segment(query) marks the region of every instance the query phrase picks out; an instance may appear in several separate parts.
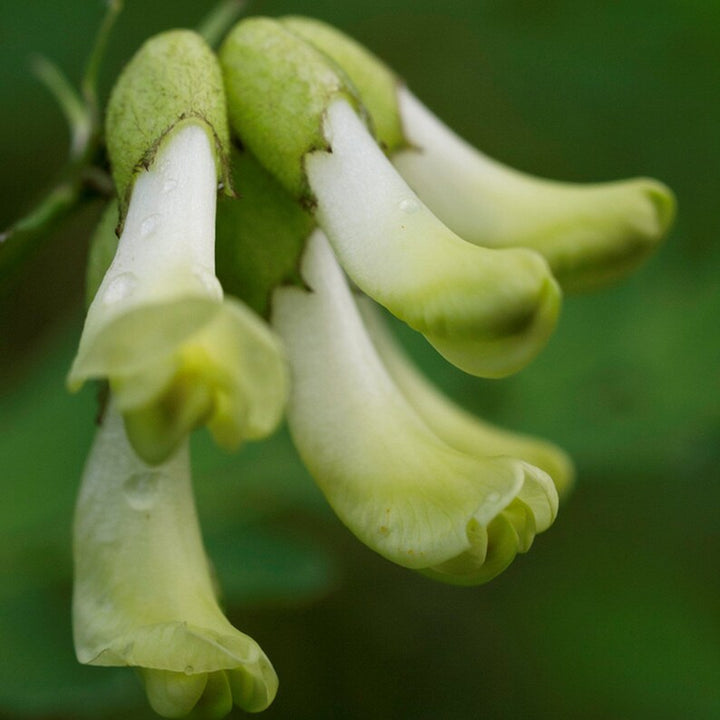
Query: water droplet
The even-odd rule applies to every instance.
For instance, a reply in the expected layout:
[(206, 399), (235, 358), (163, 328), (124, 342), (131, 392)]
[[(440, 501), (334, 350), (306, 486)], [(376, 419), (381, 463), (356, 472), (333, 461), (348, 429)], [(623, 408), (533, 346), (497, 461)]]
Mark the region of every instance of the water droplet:
[(153, 232), (156, 228), (158, 224), (161, 216), (158, 212), (145, 218), (142, 222), (140, 228), (141, 236), (145, 237)]
[(493, 503), (497, 502), (500, 498), (500, 494), (496, 492), (490, 492), (487, 497), (487, 500), (492, 503)]
[(192, 675), (194, 672), (194, 667), (190, 665), (187, 665), (184, 669), (184, 673), (187, 675)]
[(225, 183), (221, 181), (219, 182), (218, 183), (217, 188), (218, 192), (219, 192), (223, 191), (225, 187)]
[(129, 505), (134, 509), (140, 511), (148, 510), (155, 504), (158, 488), (159, 473), (155, 471), (149, 470), (132, 474), (124, 483), (123, 490), (126, 499)]
[(408, 198), (403, 200), (399, 203), (399, 209), (403, 212), (409, 214), (413, 214), (420, 210), (420, 203), (416, 200), (412, 198)]
[(171, 178), (167, 178), (163, 184), (162, 189), (163, 193), (168, 193), (172, 191), (177, 187), (178, 183), (177, 179)]
[(104, 292), (102, 300), (104, 304), (108, 305), (116, 303), (130, 295), (134, 289), (137, 283), (137, 279), (133, 273), (129, 272), (125, 272), (118, 275), (112, 280), (107, 288)]

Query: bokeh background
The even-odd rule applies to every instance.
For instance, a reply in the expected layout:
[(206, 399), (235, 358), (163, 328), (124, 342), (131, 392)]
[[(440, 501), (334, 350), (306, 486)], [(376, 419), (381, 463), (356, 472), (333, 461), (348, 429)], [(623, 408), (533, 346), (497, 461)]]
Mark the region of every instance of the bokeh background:
[[(332, 22), (364, 42), (397, 69), (421, 98), (462, 135), (498, 159), (535, 174), (573, 181), (595, 181), (647, 174), (662, 179), (677, 192), (680, 213), (670, 237), (655, 257), (625, 283), (596, 294), (566, 298), (559, 329), (542, 355), (519, 375), (498, 382), (470, 378), (448, 366), (411, 332), (402, 338), (433, 379), (465, 406), (499, 423), (552, 439), (572, 453), (578, 467), (578, 483), (551, 530), (537, 539), (533, 549), (487, 586), (469, 589), (440, 586), (384, 561), (356, 542), (329, 511), (298, 460), (285, 432), (232, 456), (216, 451), (202, 432), (194, 439), (197, 495), (207, 544), (225, 592), (225, 604), (234, 623), (260, 641), (281, 676), (280, 693), (266, 718), (400, 718), (427, 719), (584, 718), (590, 720), (720, 718), (720, 180), (720, 5), (714, 0), (360, 0), (258, 0), (254, 12), (310, 14)], [(91, 204), (64, 223), (0, 293), (0, 718), (150, 718), (139, 683), (131, 671), (79, 667), (74, 661), (69, 618), (71, 583), (70, 530), (74, 496), (93, 430), (96, 402), (92, 387), (70, 397), (62, 385), (82, 324), (83, 262), (99, 206)], [(58, 175), (69, 141), (59, 109), (28, 69), (34, 52), (52, 58), (77, 82), (102, 12), (101, 0), (0, 0), (0, 228), (5, 227)], [(195, 26), (212, 4), (196, 0), (126, 0), (101, 77), (104, 97), (122, 64), (148, 35), (173, 26)]]

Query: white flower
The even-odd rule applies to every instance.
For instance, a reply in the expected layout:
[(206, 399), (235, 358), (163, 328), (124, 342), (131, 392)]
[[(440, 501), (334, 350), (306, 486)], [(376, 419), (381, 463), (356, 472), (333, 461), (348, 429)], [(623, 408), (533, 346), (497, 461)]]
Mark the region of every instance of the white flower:
[(658, 181), (647, 178), (592, 184), (561, 183), (531, 176), (512, 169), (488, 157), (461, 139), (428, 110), (405, 86), (399, 86), (397, 92), (400, 117), (408, 145), (394, 154), (392, 160), (403, 176), (440, 219), (467, 241), (486, 247), (528, 247), (543, 253), (564, 290), (586, 289), (612, 281), (632, 270), (653, 251), (668, 229), (674, 215), (674, 199), (669, 189)]
[(105, 666), (130, 666), (140, 669), (152, 707), (164, 717), (181, 717), (200, 704), (208, 717), (223, 717), (234, 703), (250, 711), (261, 711), (273, 701), (278, 680), (268, 659), (254, 640), (234, 628), (222, 613), (215, 598), (209, 565), (203, 548), (193, 500), (187, 442), (165, 463), (151, 468), (137, 457), (127, 441), (121, 419), (112, 404), (99, 430), (85, 468), (74, 523), (75, 584), (73, 598), (73, 623), (76, 654), (81, 663)]
[(289, 287), (276, 290), (273, 302), (273, 323), (286, 343), (293, 379), (287, 417), (293, 437), (302, 458), (342, 521), (366, 544), (391, 561), (449, 582), (473, 584), (488, 580), (507, 566), (518, 551), (527, 551), (535, 534), (551, 525), (557, 510), (557, 494), (551, 479), (542, 470), (512, 457), (458, 450), (437, 434), (394, 383), (370, 340), (346, 282), (323, 233), (316, 231), (309, 239), (301, 270), (310, 290)]
[(591, 184), (562, 183), (534, 177), (514, 170), (486, 156), (455, 135), (406, 88), (402, 80), (386, 65), (356, 41), (321, 21), (300, 17), (281, 18), (282, 26), (306, 40), (338, 64), (349, 79), (356, 95), (370, 115), (377, 139), (408, 183), (439, 219), (467, 242), (492, 248), (527, 247), (543, 254), (564, 290), (576, 291), (590, 289), (612, 281), (631, 271), (653, 252), (671, 224), (675, 208), (674, 195), (663, 183), (647, 178)]
[(108, 379), (135, 449), (148, 462), (159, 462), (168, 456), (192, 427), (207, 422), (218, 443), (233, 449), (242, 439), (265, 436), (280, 420), (286, 390), (285, 369), (281, 349), (269, 329), (240, 302), (224, 297), (214, 271), (215, 216), (217, 185), (215, 160), (206, 127), (192, 121), (175, 128), (157, 152), (151, 167), (137, 176), (116, 254), (89, 309), (77, 354), (67, 381), (73, 390), (92, 378)]
[(490, 250), (469, 244), (449, 230), (432, 214), (391, 165), (348, 102), (340, 98), (328, 106), (324, 118), (324, 133), (331, 151), (317, 151), (304, 158), (309, 185), (317, 201), (316, 217), (331, 243), (343, 268), (360, 289), (424, 335), (443, 356), (465, 371), (482, 376), (497, 377), (517, 371), (538, 353), (554, 330), (560, 299), (558, 288), (541, 256), (525, 249)]

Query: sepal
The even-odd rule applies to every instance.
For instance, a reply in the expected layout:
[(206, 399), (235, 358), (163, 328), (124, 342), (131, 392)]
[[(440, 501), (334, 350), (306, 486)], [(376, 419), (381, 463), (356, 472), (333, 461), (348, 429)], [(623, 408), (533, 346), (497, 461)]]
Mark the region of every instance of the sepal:
[(300, 257), (306, 240), (315, 226), (315, 220), (247, 150), (240, 151), (235, 150), (232, 155), (233, 185), (237, 193), (237, 198), (220, 198), (217, 211), (216, 256), (218, 278), (226, 292), (239, 298), (262, 317), (268, 317), (272, 292), (278, 285), (301, 283), (299, 271)]
[(241, 141), (293, 196), (311, 206), (314, 200), (306, 179), (303, 164), (305, 156), (316, 149), (328, 147), (323, 133), (322, 119), (327, 108), (335, 98), (344, 97), (359, 108), (354, 91), (340, 69), (326, 56), (272, 18), (254, 17), (240, 21), (227, 36), (219, 53), (226, 88), (230, 125)]
[(359, 43), (330, 25), (316, 19), (298, 16), (288, 16), (280, 19), (283, 26), (313, 45), (333, 60), (344, 72), (361, 99), (371, 118), (377, 140), (386, 153), (391, 154), (408, 145), (403, 131), (397, 94), (398, 86), (401, 82), (391, 69)]
[(113, 89), (108, 103), (105, 133), (107, 146), (120, 204), (120, 218), (123, 222), (135, 181), (139, 173), (152, 167), (159, 150), (175, 131), (188, 124), (198, 125), (208, 135), (215, 160), (215, 177), (229, 188), (227, 162), (230, 147), (225, 98), (221, 72), (215, 55), (201, 36), (191, 30), (171, 30), (155, 36), (146, 41), (126, 66)]
[(118, 241), (116, 230), (118, 223), (119, 212), (117, 199), (113, 199), (106, 205), (90, 239), (85, 278), (85, 306), (88, 310), (117, 251)]

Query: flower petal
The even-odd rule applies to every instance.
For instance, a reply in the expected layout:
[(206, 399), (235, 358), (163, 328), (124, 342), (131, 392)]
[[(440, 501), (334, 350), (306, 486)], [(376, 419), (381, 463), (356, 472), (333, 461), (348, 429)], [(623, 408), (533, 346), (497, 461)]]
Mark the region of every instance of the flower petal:
[[(237, 449), (244, 440), (265, 437), (275, 429), (280, 421), (287, 394), (287, 372), (284, 353), (278, 340), (265, 323), (237, 300), (226, 298), (210, 321), (187, 340), (158, 371), (152, 366), (134, 375), (112, 379), (111, 385), (123, 414), (128, 435), (136, 451), (146, 461), (156, 463), (167, 457), (189, 431), (206, 422), (217, 444), (229, 450)], [(153, 382), (156, 372), (159, 381), (162, 367), (171, 368), (164, 386)]]
[(427, 209), (392, 167), (347, 102), (337, 99), (326, 113), (325, 130), (332, 152), (319, 151), (308, 156), (305, 163), (309, 183), (317, 199), (317, 217), (344, 269), (361, 289), (421, 333), (447, 358), (467, 372), (494, 378), (517, 371), (539, 353), (555, 327), (560, 301), (559, 291), (542, 256), (524, 249), (494, 251), (468, 244), (450, 231)]
[(161, 670), (147, 670), (142, 673), (148, 700), (154, 711), (163, 717), (170, 718), (179, 718), (189, 714), (201, 698), (207, 685), (208, 674), (191, 675)]
[(647, 178), (585, 185), (550, 181), (521, 173), (487, 157), (457, 136), (404, 87), (398, 87), (398, 101), (408, 146), (393, 156), (393, 162), (410, 185), (439, 218), (466, 240), (481, 246), (497, 248), (524, 247), (536, 250), (545, 257), (564, 290), (586, 290), (611, 282), (633, 270), (655, 249), (673, 221), (675, 204), (672, 192), (660, 182)]
[(453, 565), (453, 575), (442, 573), (445, 581), (463, 582), (465, 573), (475, 577), (489, 550), (487, 529), (524, 487), (527, 480), (543, 476), (554, 493), (551, 480), (540, 471), (510, 457), (477, 457), (458, 451), (439, 438), (418, 415), (392, 381), (370, 341), (346, 283), (323, 235), (316, 231), (309, 240), (302, 271), (311, 292), (289, 287), (275, 290), (273, 322), (287, 345), (293, 376), (288, 418), (293, 437), (304, 461), (342, 521), (367, 545), (395, 563), (418, 570)]
[[(96, 438), (87, 463), (77, 506), (74, 530), (75, 581), (73, 600), (73, 618), (75, 649), (80, 662), (98, 665), (127, 665), (194, 676), (229, 669), (247, 677), (247, 687), (255, 690), (239, 699), (253, 704), (258, 693), (271, 702), (278, 681), (266, 656), (254, 640), (234, 628), (220, 611), (214, 593), (207, 559), (203, 549), (191, 489), (187, 445), (164, 464), (150, 468), (134, 454), (126, 439), (121, 418), (111, 405)], [(182, 684), (177, 693), (187, 698), (201, 682)]]
[(216, 201), (215, 162), (206, 132), (198, 125), (186, 125), (166, 141), (156, 157), (154, 165), (139, 176), (135, 184), (122, 235), (114, 258), (88, 311), (78, 353), (68, 379), (71, 389), (76, 389), (88, 378), (127, 374), (172, 353), (177, 345), (215, 314), (222, 297), (222, 290), (214, 275), (214, 232)]

